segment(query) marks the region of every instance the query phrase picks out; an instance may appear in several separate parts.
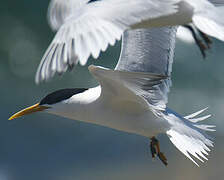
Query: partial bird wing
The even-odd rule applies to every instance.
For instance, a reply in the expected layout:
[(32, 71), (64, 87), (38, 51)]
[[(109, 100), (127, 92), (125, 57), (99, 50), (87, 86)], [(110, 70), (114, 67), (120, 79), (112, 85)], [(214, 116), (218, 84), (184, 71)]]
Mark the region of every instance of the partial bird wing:
[(109, 43), (112, 46), (116, 40), (119, 40), (123, 32), (131, 26), (146, 19), (150, 20), (155, 18), (174, 13), (177, 11), (175, 3), (177, 0), (123, 0), (108, 0), (85, 4), (85, 3), (77, 9), (71, 14), (67, 15), (63, 10), (67, 10), (69, 6), (65, 5), (58, 0), (59, 4), (58, 10), (61, 15), (57, 15), (57, 8), (55, 13), (51, 4), (50, 13), (50, 19), (53, 28), (56, 29), (60, 26), (60, 27), (55, 37), (43, 57), (36, 73), (36, 83), (51, 78), (56, 73), (64, 73), (66, 70), (79, 62), (82, 65), (86, 64), (88, 58), (91, 54), (96, 59), (99, 55), (100, 51), (105, 51)]
[(175, 44), (176, 27), (164, 27), (166, 28), (144, 29), (134, 30), (130, 31), (126, 31), (123, 36), (122, 43), (122, 50), (121, 55), (115, 70), (123, 71), (136, 72), (155, 73), (164, 75), (170, 77), (162, 81), (151, 94), (148, 98), (146, 97), (147, 101), (151, 104), (160, 109), (164, 109), (168, 100), (167, 95), (169, 91), (169, 87), (171, 86), (171, 79), (170, 79), (172, 68)]
[(215, 1), (213, 1), (214, 4), (206, 0), (196, 0), (198, 1), (190, 0), (185, 0), (189, 5), (193, 7), (194, 11), (194, 13), (192, 17), (192, 21), (198, 29), (202, 31), (204, 33), (211, 36), (223, 41), (224, 41), (224, 25), (223, 14), (219, 9), (218, 7), (215, 7)]
[(216, 6), (224, 6), (224, 0), (209, 0), (210, 2)]
[(49, 24), (52, 29), (56, 31), (57, 30), (65, 23), (67, 17), (74, 13), (77, 10), (89, 2), (91, 0), (51, 0), (48, 9), (48, 16), (47, 14)]
[(162, 80), (168, 77), (163, 75), (158, 74), (141, 72), (129, 72), (125, 71), (113, 70), (98, 66), (90, 65), (89, 70), (93, 76), (97, 79), (101, 86), (101, 94), (100, 99), (103, 101), (108, 101), (104, 104), (111, 104), (115, 106), (123, 102), (129, 102), (125, 104), (132, 104), (132, 108), (135, 104), (136, 109), (147, 110), (153, 105), (148, 103), (145, 99), (146, 94), (149, 98), (153, 99), (153, 93), (156, 86), (162, 82)]
[(212, 7), (212, 5), (211, 4), (204, 8), (208, 10), (203, 13), (199, 13), (193, 16), (192, 20), (196, 27), (204, 33), (208, 35), (216, 38), (222, 41), (224, 41), (224, 21), (222, 17), (223, 17), (223, 10), (218, 7)]
[[(202, 20), (205, 22), (200, 22), (200, 18), (199, 21), (198, 26), (201, 27), (200, 33), (198, 30), (196, 26), (192, 23), (184, 26), (186, 28), (184, 28), (180, 26), (178, 29), (177, 34), (177, 38), (187, 43), (193, 43), (195, 42), (199, 48), (204, 58), (206, 57), (206, 50), (210, 49), (211, 44), (211, 40), (205, 35), (210, 35), (216, 37), (216, 36), (222, 38), (221, 40), (223, 40), (224, 28), (221, 26), (224, 26), (224, 20), (222, 23), (222, 19), (220, 22), (220, 16), (221, 18), (224, 14), (224, 0), (209, 0), (210, 3), (217, 7), (213, 7), (214, 11), (209, 10), (206, 14), (202, 16)], [(210, 16), (211, 16), (212, 19), (208, 20), (205, 18), (210, 18)], [(218, 14), (218, 17), (216, 18), (214, 14)], [(204, 23), (204, 26), (200, 25)], [(203, 32), (207, 32), (209, 34), (207, 34)], [(210, 14), (214, 13), (213, 15), (210, 15)], [(204, 9), (208, 9), (210, 8), (206, 8)], [(219, 26), (216, 28), (214, 27)]]

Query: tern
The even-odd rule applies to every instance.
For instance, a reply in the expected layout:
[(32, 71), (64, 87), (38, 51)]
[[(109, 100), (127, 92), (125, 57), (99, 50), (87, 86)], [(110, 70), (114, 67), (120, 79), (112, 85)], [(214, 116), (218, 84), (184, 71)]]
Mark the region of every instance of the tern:
[(208, 151), (210, 151), (209, 147), (213, 147), (213, 142), (205, 132), (208, 131), (214, 131), (214, 126), (210, 125), (199, 124), (199, 122), (210, 117), (210, 115), (196, 117), (207, 109), (204, 109), (184, 117), (167, 107), (168, 95), (169, 89), (171, 85), (171, 75), (175, 44), (176, 27), (162, 27), (164, 28), (146, 29), (142, 29), (125, 31), (123, 37), (121, 54), (118, 62), (114, 70), (98, 66), (91, 65), (87, 68), (100, 85), (87, 89), (83, 88), (65, 89), (59, 90), (50, 94), (43, 98), (40, 102), (17, 113), (8, 119), (11, 120), (27, 114), (41, 111), (71, 119), (99, 125), (130, 133), (132, 133), (147, 137), (151, 139), (150, 147), (153, 157), (157, 156), (167, 166), (167, 159), (164, 154), (160, 150), (159, 142), (156, 136), (161, 133), (167, 134), (172, 143), (186, 156), (197, 165), (199, 164), (192, 158), (194, 157), (202, 161), (207, 159)]
[(221, 11), (215, 6), (224, 5), (222, 0), (144, 0), (102, 0), (92, 2), (88, 0), (70, 0), (66, 1), (62, 0), (51, 0), (48, 11), (48, 17), (51, 28), (57, 32), (54, 38), (45, 53), (38, 68), (35, 79), (37, 84), (42, 81), (46, 81), (52, 77), (57, 73), (61, 74), (71, 68), (78, 63), (82, 65), (85, 65), (90, 55), (97, 59), (101, 51), (105, 51), (109, 45), (114, 45), (117, 39), (118, 41), (124, 32), (129, 29), (133, 29), (159, 27), (178, 25), (184, 25), (192, 22), (201, 32), (224, 41), (224, 26), (223, 11)]

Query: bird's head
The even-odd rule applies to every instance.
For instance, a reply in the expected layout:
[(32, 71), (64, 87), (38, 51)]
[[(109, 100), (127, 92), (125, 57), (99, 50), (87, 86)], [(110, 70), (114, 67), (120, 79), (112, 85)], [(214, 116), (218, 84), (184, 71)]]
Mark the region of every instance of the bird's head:
[(65, 89), (59, 90), (49, 94), (45, 97), (38, 103), (35, 104), (20, 111), (11, 116), (8, 120), (12, 120), (16, 118), (36, 112), (39, 112), (49, 110), (55, 106), (57, 104), (63, 101), (68, 99), (74, 95), (84, 92), (84, 91), (88, 89), (82, 88), (76, 88), (72, 89)]

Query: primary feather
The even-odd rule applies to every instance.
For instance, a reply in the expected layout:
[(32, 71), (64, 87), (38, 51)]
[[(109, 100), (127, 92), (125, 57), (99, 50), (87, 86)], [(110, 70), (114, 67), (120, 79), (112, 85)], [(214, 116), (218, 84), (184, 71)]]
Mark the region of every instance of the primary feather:
[(115, 69), (132, 72), (144, 72), (157, 73), (169, 76), (169, 78), (161, 80), (159, 84), (154, 87), (152, 92), (142, 91), (141, 93), (143, 98), (149, 103), (151, 108), (156, 115), (156, 116), (160, 117), (169, 123), (169, 128), (167, 128), (166, 132), (173, 144), (185, 155), (197, 165), (199, 164), (189, 155), (189, 153), (198, 159), (202, 161), (202, 158), (206, 160), (205, 155), (208, 155), (207, 151), (210, 151), (209, 146), (213, 146), (213, 144), (209, 137), (205, 133), (205, 131), (214, 131), (215, 126), (202, 124), (197, 123), (211, 117), (208, 115), (197, 117), (197, 116), (204, 112), (207, 108), (201, 110), (190, 115), (184, 117), (166, 107), (166, 104), (168, 100), (168, 94), (171, 84), (171, 75), (175, 44), (176, 27), (166, 27), (168, 28), (145, 29), (128, 31), (124, 33), (122, 44), (122, 51), (117, 65)]
[[(37, 84), (41, 81), (47, 80), (54, 76), (55, 73), (63, 73), (78, 63), (85, 65), (90, 55), (97, 59), (101, 51), (105, 51), (109, 45), (114, 45), (116, 41), (120, 39), (124, 31), (131, 28), (132, 29), (167, 26), (172, 25), (186, 24), (192, 21), (202, 31), (221, 40), (224, 40), (224, 23), (221, 14), (213, 4), (206, 0), (150, 0), (106, 0), (96, 1), (91, 3), (87, 0), (71, 0), (67, 1), (59, 0), (52, 0), (49, 7), (48, 15), (49, 23), (53, 30), (58, 30), (56, 35), (42, 59), (37, 71), (35, 80)], [(221, 3), (221, 1), (211, 1), (216, 5)]]
[[(177, 10), (173, 0), (163, 0), (159, 1), (155, 0), (135, 0), (131, 1), (127, 0), (113, 0), (99, 1), (87, 4), (83, 3), (75, 8), (75, 6), (79, 2), (69, 4), (70, 6), (64, 4), (57, 0), (58, 1), (52, 1), (49, 10), (49, 20), (53, 29), (59, 29), (54, 39), (45, 53), (42, 59), (36, 74), (36, 82), (38, 83), (42, 80), (46, 80), (53, 76), (56, 72), (61, 73), (66, 71), (66, 70), (79, 62), (82, 65), (86, 64), (88, 58), (91, 54), (96, 59), (99, 55), (100, 51), (105, 51), (109, 44), (114, 45), (115, 41), (120, 39), (124, 31), (134, 24), (137, 24), (145, 19), (149, 20), (170, 14), (175, 13)], [(76, 2), (74, 0), (70, 2)]]
[[(177, 27), (170, 27), (168, 28), (163, 28), (143, 29), (128, 31), (124, 33), (122, 41), (122, 49), (120, 57), (117, 65), (115, 69), (119, 70), (143, 72), (148, 72), (162, 74), (166, 76), (170, 76), (171, 75), (175, 44), (175, 39), (176, 31)], [(152, 102), (158, 108), (164, 108), (168, 100), (167, 95), (169, 91), (169, 87), (172, 85), (170, 77), (164, 80), (163, 80), (161, 84), (157, 87), (157, 91), (154, 91), (154, 103)], [(136, 56), (138, 57), (136, 60)]]

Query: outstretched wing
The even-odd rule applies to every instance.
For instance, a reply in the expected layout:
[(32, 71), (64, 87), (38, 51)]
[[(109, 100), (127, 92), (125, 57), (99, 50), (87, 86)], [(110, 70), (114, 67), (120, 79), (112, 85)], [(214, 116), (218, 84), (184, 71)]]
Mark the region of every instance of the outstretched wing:
[(57, 30), (65, 23), (66, 19), (67, 18), (77, 10), (89, 2), (91, 0), (51, 0), (48, 9), (48, 16), (47, 14), (49, 24), (52, 29), (53, 30)]
[(100, 100), (108, 102), (104, 104), (112, 104), (116, 106), (123, 102), (129, 102), (125, 104), (137, 107), (134, 110), (141, 109), (141, 111), (148, 110), (152, 104), (145, 100), (146, 91), (147, 95), (150, 99), (153, 98), (153, 93), (155, 89), (158, 84), (162, 83), (162, 80), (168, 77), (160, 74), (141, 72), (130, 72), (117, 70), (113, 70), (97, 66), (89, 65), (89, 70), (93, 76), (97, 79), (101, 86), (101, 95)]
[[(78, 62), (83, 65), (86, 64), (88, 58), (91, 54), (96, 59), (99, 55), (100, 51), (105, 51), (109, 43), (112, 46), (116, 40), (119, 40), (123, 32), (131, 26), (144, 20), (148, 20), (174, 13), (177, 11), (175, 3), (178, 0), (113, 0), (97, 1), (93, 3), (84, 3), (77, 8), (72, 8), (78, 3), (71, 4), (71, 6), (67, 5), (61, 1), (57, 0), (50, 6), (49, 13), (51, 25), (54, 29), (59, 28), (58, 32), (44, 55), (38, 68), (36, 75), (36, 84), (43, 80), (47, 80), (52, 77), (56, 73), (63, 73), (69, 68), (78, 63)], [(75, 0), (70, 0), (69, 2), (75, 2)], [(76, 0), (77, 2), (81, 2), (81, 0)], [(68, 13), (72, 10), (72, 14)], [(56, 10), (53, 10), (55, 6)]]
[(150, 96), (147, 96), (147, 92), (145, 92), (145, 97), (149, 102), (151, 104), (160, 109), (164, 109), (168, 100), (167, 95), (169, 91), (169, 87), (171, 86), (171, 81), (170, 77), (172, 69), (173, 58), (175, 45), (176, 27), (166, 27), (162, 28), (148, 29), (143, 29), (128, 31), (125, 32), (123, 36), (121, 56), (115, 69), (120, 71), (139, 72), (155, 73), (164, 75), (170, 78), (163, 80), (161, 84), (157, 85), (156, 89), (152, 92), (151, 92)]

